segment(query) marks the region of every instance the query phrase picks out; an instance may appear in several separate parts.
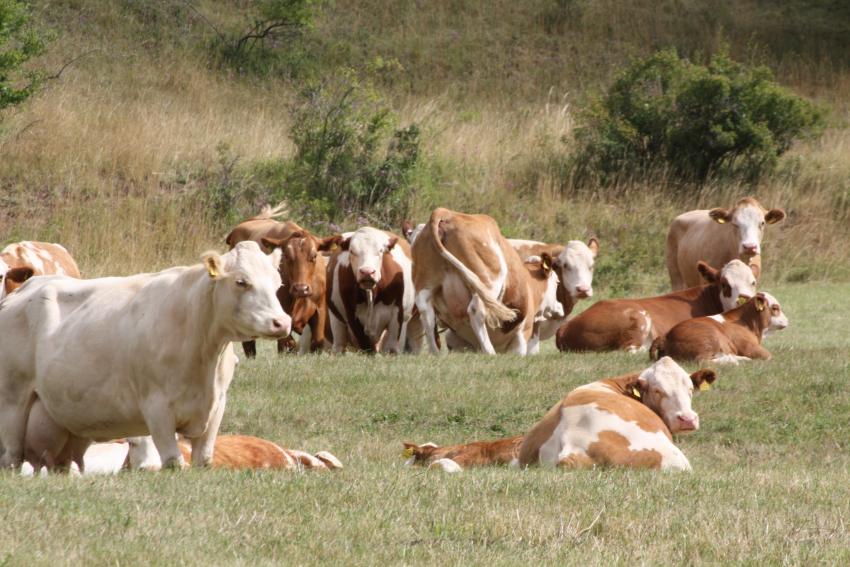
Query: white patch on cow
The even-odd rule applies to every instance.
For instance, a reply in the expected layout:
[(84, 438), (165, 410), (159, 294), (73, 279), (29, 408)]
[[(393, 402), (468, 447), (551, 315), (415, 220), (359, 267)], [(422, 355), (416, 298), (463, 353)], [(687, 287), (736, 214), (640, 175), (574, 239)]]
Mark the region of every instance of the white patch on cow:
[(320, 451), (314, 455), (324, 463), (326, 467), (335, 469), (339, 469), (344, 468), (343, 465), (339, 459), (328, 451)]
[(349, 261), (356, 280), (360, 282), (363, 272), (371, 272), (374, 282), (380, 282), (383, 256), (389, 244), (390, 237), (387, 233), (372, 227), (362, 227), (356, 231), (352, 235), (348, 240)]
[(637, 314), (641, 316), (643, 320), (638, 330), (642, 337), (640, 346), (634, 345), (628, 346), (626, 350), (631, 354), (643, 353), (648, 351), (653, 341), (652, 328), (652, 320), (650, 315), (644, 310), (638, 310)]
[(757, 290), (756, 286), (757, 284), (756, 279), (750, 267), (740, 260), (734, 259), (726, 264), (722, 269), (719, 276), (721, 280), (725, 280), (731, 288), (731, 296), (727, 297), (721, 290), (720, 299), (724, 311), (736, 308), (740, 297), (750, 298), (756, 294)]
[(139, 470), (156, 471), (161, 468), (161, 460), (151, 437), (149, 436), (143, 436), (139, 437), (127, 437), (129, 464), (130, 470)]
[(508, 266), (502, 250), (498, 243), (498, 239), (491, 235), (490, 234), (489, 247), (493, 250), (497, 257), (499, 264), (499, 272), (497, 278), (491, 283), (490, 290), (490, 295), (501, 301), (506, 290), (505, 286), (508, 274)]
[(40, 254), (41, 250), (37, 245), (29, 241), (21, 242), (18, 248), (18, 255), (22, 261), (32, 267), (37, 274), (46, 274), (43, 260)]
[[(740, 242), (739, 247), (739, 254), (745, 254), (757, 255), (761, 254), (760, 247), (763, 235), (763, 230), (765, 219), (765, 214), (759, 207), (751, 205), (744, 205), (742, 206), (737, 206), (733, 212), (732, 223), (737, 229), (739, 233)], [(746, 250), (747, 245), (751, 247), (750, 250)]]
[(722, 324), (723, 323), (725, 322), (725, 317), (721, 314), (714, 314), (716, 315), (711, 315), (707, 318), (712, 319)]
[(116, 474), (122, 469), (130, 448), (129, 443), (123, 442), (114, 442), (110, 443), (95, 443), (89, 446), (84, 455), (84, 469), (86, 475), (93, 474)]
[(668, 438), (662, 431), (650, 432), (643, 429), (635, 422), (625, 420), (618, 415), (600, 409), (595, 403), (563, 407), (560, 420), (551, 437), (539, 448), (539, 464), (555, 466), (563, 460), (572, 456), (587, 457), (590, 446), (599, 441), (601, 432), (614, 432), (625, 438), (629, 443), (628, 449), (632, 451), (653, 450), (661, 455), (661, 469), (671, 469), (690, 470), (690, 466), (685, 456)]
[(592, 285), (593, 277), (594, 256), (591, 250), (584, 242), (574, 240), (568, 242), (561, 254), (557, 257), (556, 264), (560, 271), (560, 277), (566, 290), (574, 299), (582, 297), (592, 297), (593, 293)]
[(462, 467), (457, 463), (453, 460), (448, 458), (443, 458), (434, 461), (430, 464), (428, 468), (440, 468), (444, 472), (451, 474), (462, 472)]
[(741, 362), (750, 361), (751, 359), (747, 357), (743, 356), (739, 356), (731, 354), (722, 353), (715, 356), (710, 361), (717, 364), (728, 364), (737, 365)]
[(641, 373), (639, 379), (644, 386), (643, 391), (642, 402), (658, 414), (673, 434), (683, 429), (680, 423), (682, 419), (692, 421), (694, 431), (699, 428), (699, 418), (692, 408), (693, 383), (689, 375), (669, 356), (665, 356)]

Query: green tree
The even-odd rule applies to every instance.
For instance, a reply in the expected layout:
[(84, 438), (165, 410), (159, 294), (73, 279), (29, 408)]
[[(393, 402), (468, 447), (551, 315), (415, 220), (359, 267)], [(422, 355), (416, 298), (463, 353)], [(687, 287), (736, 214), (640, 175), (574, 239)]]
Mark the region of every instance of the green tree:
[(27, 71), (23, 69), (26, 62), (43, 52), (45, 44), (44, 37), (30, 26), (30, 14), (26, 4), (18, 0), (0, 0), (0, 110), (21, 103), (33, 93), (43, 80), (43, 74), (35, 71)]

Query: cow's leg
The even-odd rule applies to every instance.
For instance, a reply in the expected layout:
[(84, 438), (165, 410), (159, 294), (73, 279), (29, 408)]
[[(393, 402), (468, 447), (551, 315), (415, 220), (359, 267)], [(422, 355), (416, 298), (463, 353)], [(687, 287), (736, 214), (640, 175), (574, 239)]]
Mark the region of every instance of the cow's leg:
[(172, 468), (183, 469), (186, 465), (176, 439), (176, 420), (167, 403), (161, 399), (150, 400), (141, 410), (153, 441), (160, 456), (162, 468)]
[(246, 341), (242, 343), (244, 353), (247, 358), (256, 358), (256, 341)]
[[(13, 387), (11, 392), (7, 389), (0, 390), (0, 441), (5, 451), (0, 459), (0, 468), (6, 468), (19, 469), (23, 461), (28, 414), (34, 399), (34, 393), (28, 389), (21, 391)], [(0, 384), (4, 383), (0, 378)]]
[(45, 466), (52, 472), (67, 467), (70, 463), (70, 457), (65, 455), (65, 450), (71, 437), (70, 431), (56, 424), (39, 399), (35, 399), (31, 407), (27, 420), (25, 446), (25, 458), (37, 470)]
[(497, 354), (490, 339), (487, 326), (485, 321), (486, 319), (485, 315), (486, 307), (482, 299), (476, 294), (474, 294), (468, 305), (467, 310), (469, 317), (470, 325), (478, 341), (482, 351), (488, 354)]
[(207, 425), (206, 429), (202, 435), (191, 440), (192, 450), (192, 467), (206, 467), (212, 465), (215, 443), (226, 405), (226, 394), (223, 393)]
[(302, 355), (307, 354), (311, 351), (312, 339), (313, 334), (311, 326), (309, 323), (305, 326), (299, 339), (298, 350), (298, 354)]
[(329, 317), (333, 336), (333, 347), (332, 352), (336, 354), (343, 353), (348, 343), (348, 329), (346, 323), (341, 320), (332, 312)]
[(416, 293), (415, 302), (420, 314), (421, 324), (425, 332), (429, 349), (432, 354), (438, 354), (440, 349), (436, 339), (436, 314), (431, 300), (432, 292), (430, 289), (424, 289)]
[(532, 335), (528, 342), (526, 350), (527, 354), (531, 355), (535, 355), (539, 354), (540, 346), (540, 323), (535, 323), (533, 327)]
[(398, 313), (399, 307), (395, 308), (396, 313), (391, 313), (386, 330), (384, 334), (384, 339), (381, 348), (382, 353), (398, 354), (403, 346), (407, 323), (405, 322), (400, 324)]

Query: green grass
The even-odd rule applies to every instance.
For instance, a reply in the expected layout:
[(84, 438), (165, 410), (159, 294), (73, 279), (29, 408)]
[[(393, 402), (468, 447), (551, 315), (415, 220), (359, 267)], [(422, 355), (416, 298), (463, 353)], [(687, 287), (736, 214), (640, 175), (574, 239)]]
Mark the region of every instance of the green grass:
[(549, 346), (537, 357), (454, 355), (437, 358), (341, 356), (276, 357), (271, 344), (262, 344), (259, 360), (240, 363), (221, 431), (260, 435), (294, 448), (333, 451), (347, 467), (335, 473), (185, 471), (181, 473), (126, 473), (114, 477), (26, 479), (0, 474), (0, 564), (175, 564), (531, 564), (736, 563), (755, 564), (847, 563), (850, 559), (850, 454), (847, 440), (850, 372), (847, 299), (850, 285), (786, 286), (773, 290), (788, 312), (792, 326), (767, 341), (773, 361), (721, 369), (717, 384), (694, 400), (703, 429), (677, 441), (695, 468), (690, 475), (621, 470), (477, 469), (454, 476), (402, 466), (401, 441), (452, 443), (524, 432), (558, 399), (578, 384), (647, 366), (644, 355), (562, 355)]

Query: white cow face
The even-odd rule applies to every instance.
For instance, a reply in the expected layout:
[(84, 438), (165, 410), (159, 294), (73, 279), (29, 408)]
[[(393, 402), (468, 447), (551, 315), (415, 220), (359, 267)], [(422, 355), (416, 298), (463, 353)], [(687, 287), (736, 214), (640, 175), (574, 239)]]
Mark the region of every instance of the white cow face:
[(593, 293), (592, 285), (594, 264), (599, 248), (598, 240), (591, 238), (588, 244), (575, 240), (569, 242), (561, 253), (555, 260), (555, 268), (565, 289), (574, 300), (592, 297)]
[(361, 227), (348, 238), (342, 241), (341, 248), (349, 252), (349, 262), (358, 284), (363, 290), (373, 290), (381, 280), (381, 274), (384, 254), (391, 252), (397, 242), (397, 237), (391, 236), (380, 230), (370, 227)]
[(281, 255), (280, 248), (276, 249), (269, 255), (264, 254), (256, 243), (252, 241), (239, 242), (230, 252), (221, 256), (211, 254), (204, 256), (204, 262), (211, 277), (216, 280), (215, 293), (215, 307), (217, 312), (227, 319), (236, 336), (233, 340), (246, 340), (260, 338), (279, 338), (289, 334), (291, 327), (291, 317), (284, 312), (276, 295), (281, 285), (281, 279), (278, 271)]
[(130, 470), (141, 470), (156, 471), (161, 469), (161, 463), (160, 456), (150, 436), (143, 436), (141, 437), (129, 437), (126, 439), (129, 446), (128, 451), (128, 462)]
[(750, 267), (740, 260), (736, 259), (728, 263), (719, 271), (709, 266), (704, 262), (699, 262), (697, 266), (698, 270), (704, 279), (710, 283), (719, 283), (721, 303), (725, 312), (745, 302), (755, 295), (757, 290), (757, 280)]
[(761, 254), (760, 246), (762, 241), (765, 224), (773, 224), (783, 221), (786, 215), (782, 209), (774, 209), (767, 211), (753, 198), (745, 198), (738, 202), (732, 210), (719, 208), (709, 211), (710, 217), (716, 222), (722, 224), (728, 224), (735, 229), (738, 239), (738, 253), (743, 257), (749, 257)]
[(689, 376), (671, 357), (663, 357), (650, 367), (642, 372), (638, 378), (642, 402), (660, 416), (672, 433), (677, 433), (697, 430), (699, 426), (699, 416), (692, 408), (691, 404), (694, 388), (699, 388), (703, 382), (712, 383), (716, 378), (714, 371), (707, 369), (698, 370)]
[(770, 317), (770, 321), (768, 327), (762, 332), (762, 338), (786, 328), (789, 324), (789, 320), (782, 310), (781, 306), (774, 296), (765, 292), (758, 294), (763, 296), (766, 302), (765, 308), (769, 309)]
[[(564, 307), (557, 297), (559, 282), (558, 273), (553, 269), (554, 261), (548, 253), (544, 252), (540, 258), (540, 268), (544, 277), (546, 277), (547, 287), (541, 301), (540, 307), (537, 314), (539, 320), (560, 319), (564, 317)], [(526, 260), (527, 264), (532, 258)]]

